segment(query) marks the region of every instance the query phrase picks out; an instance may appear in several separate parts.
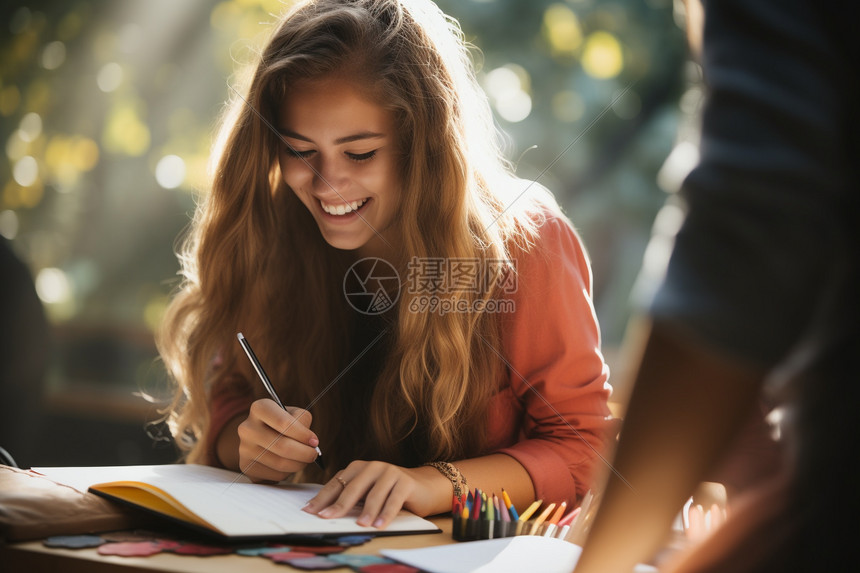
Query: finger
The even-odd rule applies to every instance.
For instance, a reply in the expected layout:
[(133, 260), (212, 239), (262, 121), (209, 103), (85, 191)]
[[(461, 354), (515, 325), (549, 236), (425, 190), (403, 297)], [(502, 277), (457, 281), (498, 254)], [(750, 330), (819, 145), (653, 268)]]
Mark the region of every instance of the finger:
[[(290, 412), (282, 409), (273, 401), (269, 399), (261, 399), (254, 402), (251, 406), (249, 417), (259, 420), (277, 432), (306, 445), (314, 447), (319, 443), (318, 437), (298, 418), (294, 417)], [(303, 419), (310, 419), (310, 413), (296, 407), (295, 409)]]
[(240, 463), (247, 465), (256, 464), (270, 468), (283, 474), (291, 474), (300, 471), (310, 462), (296, 459), (294, 457), (284, 456), (255, 444), (240, 444)]
[[(286, 460), (298, 461), (304, 464), (311, 463), (316, 457), (316, 452), (314, 448), (306, 444), (301, 443), (276, 431), (258, 419), (249, 416), (247, 420), (240, 424), (237, 431), (240, 439), (240, 450), (245, 447), (247, 455), (256, 455), (266, 451)], [(279, 467), (270, 463), (274, 467)]]
[(311, 438), (307, 442), (311, 447), (315, 447), (319, 445), (319, 440), (313, 431), (310, 430), (312, 422), (312, 414), (308, 411), (304, 409), (296, 407), (288, 407), (286, 409), (296, 420), (306, 428), (308, 428), (311, 434)]
[(353, 462), (346, 470), (339, 472), (321, 488), (317, 495), (310, 499), (302, 509), (309, 513), (316, 514), (335, 503), (342, 493), (350, 484), (350, 480), (344, 477), (350, 468), (355, 472), (355, 466), (357, 462)]
[(411, 483), (405, 480), (399, 480), (389, 494), (382, 510), (372, 524), (376, 529), (385, 529), (394, 519), (403, 507), (413, 488)]
[(403, 477), (398, 468), (391, 467), (382, 473), (376, 480), (365, 497), (364, 505), (361, 514), (357, 520), (358, 524), (364, 526), (371, 526), (375, 522), (390, 496), (397, 483), (399, 477)]
[(243, 474), (250, 478), (254, 482), (267, 481), (280, 481), (286, 478), (291, 472), (284, 472), (269, 466), (259, 460), (263, 457), (259, 455), (253, 457), (246, 455), (240, 449), (240, 454), (239, 467)]
[(320, 517), (329, 518), (342, 517), (358, 504), (361, 499), (365, 498), (367, 494), (384, 474), (389, 465), (381, 462), (371, 462), (363, 464), (360, 473), (353, 475), (354, 468), (352, 464), (343, 472), (343, 476), (354, 476), (350, 479), (344, 478), (347, 482), (335, 501), (317, 513)]
[(297, 420), (305, 427), (310, 428), (312, 421), (312, 414), (308, 411), (304, 409), (298, 407), (290, 406), (286, 406), (286, 411)]
[(286, 479), (289, 475), (252, 461), (251, 463), (245, 466), (244, 475), (256, 483), (276, 483)]

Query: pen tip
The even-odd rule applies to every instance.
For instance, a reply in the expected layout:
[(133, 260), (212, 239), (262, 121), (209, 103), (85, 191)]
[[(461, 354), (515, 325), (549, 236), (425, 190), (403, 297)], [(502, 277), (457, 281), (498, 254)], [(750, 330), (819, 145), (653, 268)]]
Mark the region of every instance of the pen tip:
[(244, 337), (242, 333), (240, 332), (238, 333), (237, 334), (237, 338), (240, 340), (244, 339)]

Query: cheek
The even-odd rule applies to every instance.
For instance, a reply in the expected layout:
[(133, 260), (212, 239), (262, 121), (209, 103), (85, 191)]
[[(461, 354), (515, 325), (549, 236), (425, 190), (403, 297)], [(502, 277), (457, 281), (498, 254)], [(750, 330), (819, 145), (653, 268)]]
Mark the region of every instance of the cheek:
[(308, 177), (309, 171), (305, 166), (299, 164), (291, 158), (287, 158), (281, 157), (279, 161), (281, 172), (281, 176), (284, 182), (295, 191), (306, 186)]
[(389, 201), (397, 199), (400, 195), (400, 191), (402, 186), (397, 168), (393, 161), (387, 161), (378, 163), (370, 176), (367, 180), (368, 185), (377, 193), (385, 197)]
[(284, 181), (288, 183), (292, 175), (290, 163), (284, 156), (283, 154), (280, 154), (278, 160), (281, 173), (281, 177)]

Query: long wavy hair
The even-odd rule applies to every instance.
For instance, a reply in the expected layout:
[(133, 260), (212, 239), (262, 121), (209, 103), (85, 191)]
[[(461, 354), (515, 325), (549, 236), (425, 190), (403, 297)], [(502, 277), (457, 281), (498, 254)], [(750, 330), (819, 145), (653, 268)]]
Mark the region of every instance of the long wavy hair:
[[(278, 163), (279, 137), (271, 128), (292, 84), (343, 73), (365, 85), (373, 100), (393, 113), (402, 157), (400, 172), (402, 195), (395, 221), (399, 232), (396, 266), (401, 278), (407, 276), (405, 265), (412, 257), (508, 261), (514, 248), (528, 248), (543, 207), (557, 207), (549, 195), (515, 178), (501, 151), (504, 140), (495, 127), (486, 97), (477, 85), (468, 47), (456, 22), (425, 0), (319, 0), (301, 3), (286, 13), (261, 55), (247, 87), (237, 91), (227, 109), (215, 149), (211, 189), (198, 208), (180, 254), (182, 283), (170, 304), (157, 343), (176, 392), (167, 414), (172, 432), (189, 461), (200, 461), (209, 423), (208, 392), (227, 373), (242, 373), (260, 396), (254, 376), (235, 339), (236, 331), (245, 332), (286, 403), (304, 407), (313, 404), (314, 427), (328, 462), (326, 476), (310, 465), (298, 479), (324, 479), (353, 459), (379, 459), (403, 465), (481, 455), (485, 442), (486, 404), (496, 390), (505, 367), (495, 349), (500, 349), (500, 314), (484, 312), (442, 314), (409, 310), (416, 294), (402, 288), (396, 308), (374, 320), (352, 310), (343, 293), (344, 275), (356, 254), (331, 248), (323, 239), (310, 213), (282, 180)], [(513, 267), (482, 265), (484, 289), (454, 294), (470, 303), (499, 296), (499, 279)]]

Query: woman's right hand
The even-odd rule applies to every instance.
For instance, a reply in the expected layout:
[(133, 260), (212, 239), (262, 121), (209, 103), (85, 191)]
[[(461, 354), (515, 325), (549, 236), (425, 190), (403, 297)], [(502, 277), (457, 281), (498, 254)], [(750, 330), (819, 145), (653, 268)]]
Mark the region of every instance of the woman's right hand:
[(281, 481), (290, 475), (303, 469), (308, 463), (312, 463), (317, 456), (316, 448), (319, 444), (318, 438), (309, 428), (312, 418), (309, 412), (300, 408), (288, 407), (286, 411), (282, 409), (271, 399), (260, 399), (252, 403), (248, 418), (238, 426), (239, 444), (239, 469), (253, 481)]

